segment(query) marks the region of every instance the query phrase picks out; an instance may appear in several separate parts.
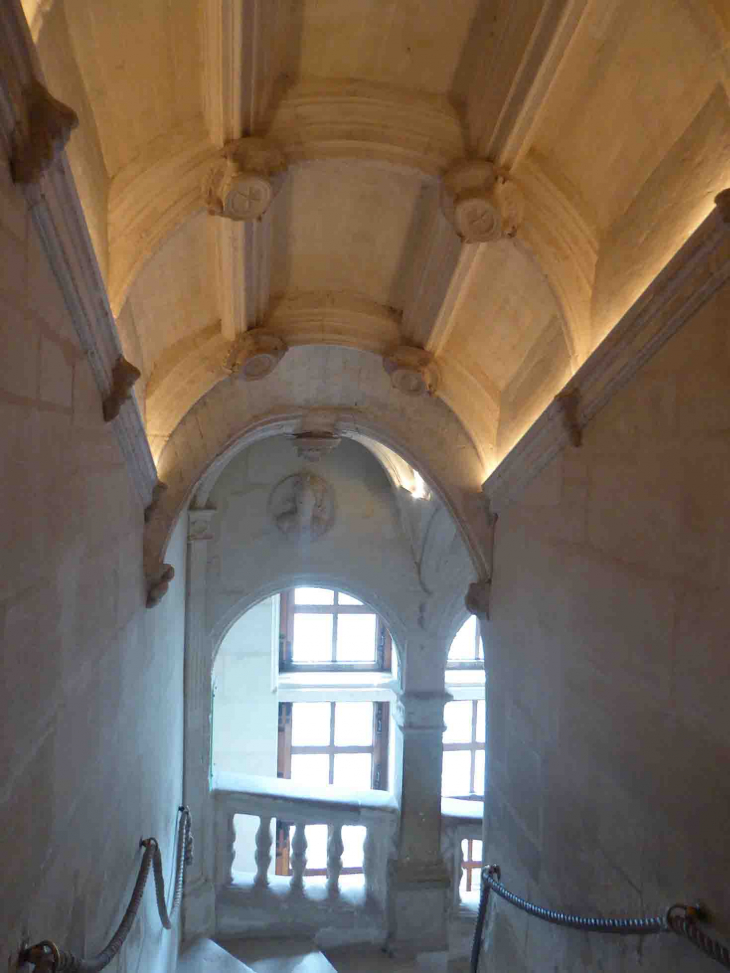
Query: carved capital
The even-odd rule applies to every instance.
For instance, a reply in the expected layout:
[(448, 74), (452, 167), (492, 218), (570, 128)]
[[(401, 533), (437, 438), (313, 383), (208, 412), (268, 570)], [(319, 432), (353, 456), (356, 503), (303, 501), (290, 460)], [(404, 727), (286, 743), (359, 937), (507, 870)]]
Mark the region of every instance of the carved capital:
[(443, 175), (441, 200), (443, 212), (453, 225), (458, 235), (467, 243), (496, 241), (505, 236), (513, 236), (522, 220), (524, 206), (521, 192), (505, 173), (498, 170), (488, 160), (469, 160), (458, 163)]
[(491, 588), (491, 580), (485, 579), (470, 584), (465, 597), (465, 606), (467, 611), (481, 619), (488, 619), (489, 615)]
[(255, 329), (247, 332), (234, 342), (229, 353), (224, 367), (231, 374), (239, 377), (246, 381), (252, 381), (264, 378), (271, 373), (288, 349), (286, 342), (280, 337), (260, 329)]
[(385, 370), (390, 376), (392, 386), (407, 395), (418, 396), (425, 394), (433, 395), (438, 387), (439, 375), (437, 366), (431, 353), (419, 348), (408, 346), (401, 346), (394, 349), (384, 357), (383, 362)]
[(173, 579), (175, 575), (175, 570), (173, 566), (168, 564), (163, 564), (157, 574), (153, 577), (148, 579), (148, 588), (146, 606), (148, 609), (156, 606), (163, 599), (169, 588), (170, 583)]
[(210, 531), (210, 525), (213, 518), (218, 511), (214, 508), (209, 508), (199, 509), (191, 508), (188, 513), (188, 542), (208, 541), (214, 538)]
[(110, 422), (118, 416), (123, 403), (131, 397), (132, 388), (141, 375), (141, 371), (120, 355), (115, 364), (112, 373), (112, 386), (110, 392), (103, 401), (103, 414), (105, 422)]
[(427, 730), (443, 732), (444, 726), (444, 705), (452, 699), (451, 694), (440, 692), (406, 692), (398, 696), (394, 714), (397, 725), (404, 731), (422, 731)]
[(16, 130), (11, 165), (13, 180), (18, 183), (28, 184), (37, 182), (45, 171), (51, 166), (68, 141), (71, 133), (78, 125), (78, 117), (72, 109), (55, 99), (39, 81), (34, 80), (25, 88), (22, 120)]
[(160, 503), (164, 494), (168, 489), (168, 484), (158, 480), (153, 488), (151, 500), (150, 504), (145, 508), (144, 515), (145, 524), (149, 522)]
[(730, 225), (730, 188), (723, 190), (716, 196), (714, 201), (719, 211), (724, 222)]
[(280, 188), (286, 167), (284, 156), (277, 146), (260, 138), (250, 137), (228, 143), (210, 169), (203, 188), (208, 213), (239, 221), (255, 220), (262, 217)]
[(576, 448), (582, 445), (582, 430), (579, 418), (580, 392), (578, 388), (574, 388), (560, 393), (555, 397), (555, 401), (560, 411), (564, 425), (569, 436), (571, 444)]

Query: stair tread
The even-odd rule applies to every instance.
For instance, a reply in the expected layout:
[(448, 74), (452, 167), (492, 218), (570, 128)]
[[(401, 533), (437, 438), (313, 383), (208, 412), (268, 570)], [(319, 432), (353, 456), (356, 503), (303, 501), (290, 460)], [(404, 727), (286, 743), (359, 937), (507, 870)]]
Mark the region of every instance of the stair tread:
[(209, 939), (202, 938), (197, 940), (181, 954), (178, 962), (177, 973), (252, 973), (251, 968), (216, 943)]
[(311, 941), (286, 939), (238, 939), (224, 941), (225, 948), (232, 954), (242, 960), (256, 973), (336, 973), (335, 969)]

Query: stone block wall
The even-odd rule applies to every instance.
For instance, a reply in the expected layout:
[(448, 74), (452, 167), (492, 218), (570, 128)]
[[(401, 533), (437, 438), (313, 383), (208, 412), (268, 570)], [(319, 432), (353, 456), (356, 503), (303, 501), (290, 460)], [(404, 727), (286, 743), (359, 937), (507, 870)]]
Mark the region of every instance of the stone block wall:
[[(45, 259), (22, 194), (12, 185), (4, 158), (0, 168), (0, 491), (2, 506), (0, 596), (0, 856), (3, 878), (0, 888), (0, 964), (18, 945), (23, 932), (87, 955), (102, 948), (121, 918), (139, 867), (139, 838), (154, 835), (160, 840), (169, 882), (182, 780), (182, 737), (184, 584), (174, 585), (166, 600), (154, 611), (146, 611), (142, 556), (143, 512), (110, 426), (103, 423), (100, 397), (56, 282)], [(178, 933), (161, 930), (151, 887), (126, 947), (109, 969), (119, 971), (169, 971), (176, 962)], [(167, 558), (184, 578), (185, 534), (177, 530)]]
[[(730, 895), (727, 878), (730, 849), (728, 832), (730, 727), (727, 704), (730, 687), (730, 598), (730, 290), (728, 285), (699, 311), (585, 429), (582, 449), (566, 448), (501, 516), (497, 525), (491, 621), (488, 626), (488, 777), (485, 821), (486, 859), (500, 863), (507, 886), (549, 907), (608, 915), (656, 914), (675, 901), (705, 899), (715, 915), (717, 935), (730, 935)], [(676, 937), (627, 938), (591, 935), (550, 927), (499, 901), (491, 914), (483, 969), (511, 971), (652, 971), (692, 973), (715, 969), (713, 962)]]

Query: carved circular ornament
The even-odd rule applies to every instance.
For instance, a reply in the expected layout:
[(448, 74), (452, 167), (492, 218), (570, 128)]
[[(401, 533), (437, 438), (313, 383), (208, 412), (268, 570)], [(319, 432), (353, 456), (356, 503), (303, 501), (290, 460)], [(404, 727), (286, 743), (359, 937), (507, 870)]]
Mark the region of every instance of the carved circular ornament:
[(403, 346), (395, 349), (383, 359), (384, 369), (389, 374), (392, 386), (404, 394), (411, 396), (420, 396), (426, 394), (434, 394), (438, 386), (438, 370), (431, 354), (422, 349), (407, 346)]
[(224, 179), (221, 189), (221, 196), (223, 203), (223, 211), (222, 215), (233, 220), (241, 221), (258, 219), (266, 212), (273, 197), (273, 189), (269, 180), (255, 174), (239, 174), (230, 179)]
[(457, 232), (466, 242), (490, 242), (501, 239), (502, 234), (502, 219), (498, 208), (491, 202), (486, 193), (463, 196), (454, 202), (454, 221)]
[(308, 471), (286, 477), (273, 488), (269, 500), (269, 514), (280, 532), (298, 541), (310, 541), (319, 538), (331, 529), (335, 519), (335, 507), (334, 492), (326, 480)]
[(262, 379), (270, 374), (289, 348), (281, 337), (257, 330), (245, 333), (234, 345), (229, 354), (227, 364), (228, 371), (246, 381), (253, 381)]

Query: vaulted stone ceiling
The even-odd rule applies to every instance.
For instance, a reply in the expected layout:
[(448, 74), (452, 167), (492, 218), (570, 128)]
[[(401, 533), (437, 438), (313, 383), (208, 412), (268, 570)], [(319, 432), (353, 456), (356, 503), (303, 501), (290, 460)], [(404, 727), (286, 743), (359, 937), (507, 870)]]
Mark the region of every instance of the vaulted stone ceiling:
[[(159, 468), (169, 468), (212, 415), (243, 380), (227, 371), (246, 331), (277, 337), (289, 347), (285, 387), (264, 394), (269, 378), (250, 384), (244, 406), (255, 416), (258, 402), (325, 404), (397, 413), (373, 376), (370, 360), (406, 345), (426, 350), (435, 364), (436, 400), (425, 396), (403, 413), (446, 436), (445, 408), (461, 428), (460, 455), (470, 452), (461, 483), (477, 488), (709, 211), (716, 192), (730, 183), (730, 8), (725, 0), (174, 0), (23, 0), (50, 89), (78, 111), (82, 124), (69, 145), (71, 162), (127, 357), (143, 371), (137, 397)], [(259, 220), (237, 222), (207, 212), (203, 186), (225, 145), (251, 135), (266, 140), (257, 153), (273, 152), (275, 197)], [(468, 186), (455, 219), (451, 194), (465, 160), (489, 160), (498, 179)], [(503, 225), (490, 241), (469, 242), (496, 208)]]

